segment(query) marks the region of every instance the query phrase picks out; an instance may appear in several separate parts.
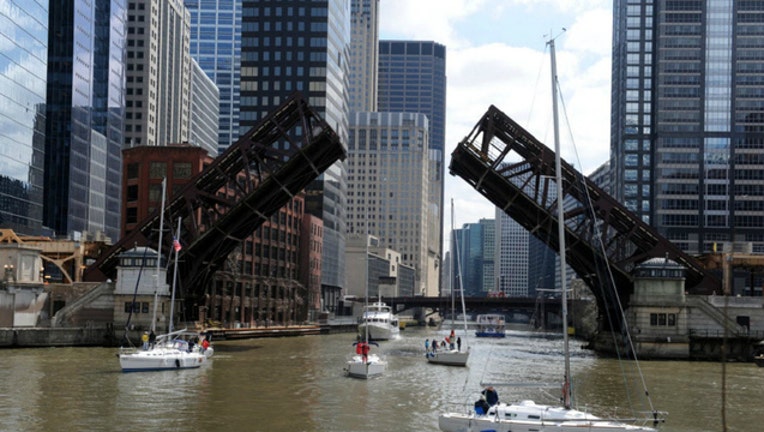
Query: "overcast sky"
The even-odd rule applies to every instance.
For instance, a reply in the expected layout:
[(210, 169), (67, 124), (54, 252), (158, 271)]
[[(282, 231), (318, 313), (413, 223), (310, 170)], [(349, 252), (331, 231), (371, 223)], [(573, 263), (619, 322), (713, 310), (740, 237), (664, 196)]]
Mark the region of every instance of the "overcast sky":
[[(551, 34), (556, 35), (557, 68), (564, 108), (560, 104), (560, 116), (562, 157), (587, 175), (609, 159), (610, 65), (612, 33), (612, 0), (380, 0), (380, 38), (387, 40), (417, 40), (434, 41), (446, 46), (447, 75), (446, 166), (450, 163), (450, 156), (457, 143), (469, 134), (490, 105), (495, 105), (549, 147), (554, 149), (552, 125), (550, 59), (547, 42)], [(447, 233), (450, 228), (450, 201), (454, 200), (454, 226), (475, 222), (482, 218), (495, 218), (494, 206), (459, 177), (450, 175), (446, 167), (444, 223)]]

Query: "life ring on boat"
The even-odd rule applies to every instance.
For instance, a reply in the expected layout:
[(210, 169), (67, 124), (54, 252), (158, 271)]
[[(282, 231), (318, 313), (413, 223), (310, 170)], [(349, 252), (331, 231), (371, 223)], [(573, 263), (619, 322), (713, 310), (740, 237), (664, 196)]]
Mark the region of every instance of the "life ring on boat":
[(177, 359), (176, 358), (175, 363), (176, 368), (180, 368), (181, 364), (179, 359)]

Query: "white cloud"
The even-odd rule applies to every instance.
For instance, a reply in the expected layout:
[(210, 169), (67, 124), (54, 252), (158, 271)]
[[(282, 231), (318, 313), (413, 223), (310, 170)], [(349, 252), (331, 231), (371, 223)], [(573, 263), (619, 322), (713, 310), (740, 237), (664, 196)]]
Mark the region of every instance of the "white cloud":
[[(550, 59), (543, 35), (563, 23), (567, 30), (556, 39), (558, 77), (566, 110), (560, 112), (561, 126), (562, 157), (587, 174), (609, 159), (610, 65), (612, 30), (612, 2), (605, 0), (506, 0), (502, 1), (438, 0), (381, 0), (381, 37), (385, 39), (433, 40), (447, 47), (446, 167), (450, 162), (450, 154), (458, 143), (469, 133), (490, 105), (495, 105), (541, 141), (553, 148), (552, 133)], [(452, 176), (446, 171), (446, 207), (454, 199), (456, 227), (485, 218), (494, 218), (494, 206), (462, 179)], [(445, 221), (446, 233), (450, 228), (450, 221)], [(569, 133), (565, 120), (571, 124)]]

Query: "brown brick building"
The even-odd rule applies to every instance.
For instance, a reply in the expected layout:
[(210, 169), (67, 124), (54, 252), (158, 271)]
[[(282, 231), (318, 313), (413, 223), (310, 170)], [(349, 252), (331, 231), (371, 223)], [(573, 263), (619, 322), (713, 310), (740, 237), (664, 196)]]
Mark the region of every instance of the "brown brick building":
[[(304, 322), (320, 305), (321, 220), (305, 214), (304, 194), (298, 194), (285, 206), (273, 215), (242, 243), (240, 248), (230, 254), (223, 269), (216, 273), (212, 286), (206, 287), (204, 304), (199, 306), (199, 321), (215, 321), (231, 327), (238, 325), (245, 327), (259, 325), (284, 324)], [(177, 144), (167, 146), (135, 147), (124, 151), (122, 229), (123, 236), (161, 205), (163, 178), (167, 178), (168, 198), (204, 169), (212, 160), (203, 149), (185, 144)], [(221, 190), (220, 194), (227, 195), (227, 190)]]

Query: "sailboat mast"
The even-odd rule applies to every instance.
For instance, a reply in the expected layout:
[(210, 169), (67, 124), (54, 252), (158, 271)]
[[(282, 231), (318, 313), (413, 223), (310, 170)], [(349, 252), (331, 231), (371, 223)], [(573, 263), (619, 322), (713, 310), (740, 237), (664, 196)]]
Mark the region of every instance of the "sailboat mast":
[(368, 204), (365, 208), (365, 236), (364, 240), (365, 244), (365, 253), (364, 257), (365, 269), (364, 275), (365, 293), (365, 303), (366, 325), (364, 326), (365, 330), (365, 343), (369, 343), (369, 314), (370, 312), (368, 307), (369, 305), (368, 299), (369, 299), (369, 285), (368, 281), (369, 273), (369, 229), (368, 208)]
[[(454, 329), (454, 324), (455, 320), (454, 316), (455, 312), (455, 293), (453, 285), (451, 288), (451, 328)], [(451, 231), (453, 237), (454, 210), (453, 199), (451, 199)], [(453, 264), (452, 264), (451, 280), (453, 284)]]
[[(452, 281), (453, 279), (453, 272), (456, 267), (457, 271), (457, 285), (460, 292), (461, 305), (463, 313), (463, 323), (465, 338), (467, 334), (467, 321), (466, 310), (462, 280), (462, 275), (458, 267), (452, 266)], [(453, 224), (454, 217), (453, 216), (453, 199), (451, 199), (451, 209), (452, 213), (451, 218), (451, 231), (454, 238), (455, 252), (455, 257), (453, 261), (458, 265), (460, 264), (459, 255), (459, 251), (458, 240), (455, 235)], [(452, 286), (452, 297), (454, 290)], [(453, 310), (452, 313), (453, 316)]]
[(558, 224), (559, 251), (560, 261), (561, 304), (565, 363), (565, 372), (563, 388), (563, 401), (565, 408), (569, 409), (571, 405), (570, 396), (570, 363), (568, 329), (567, 316), (566, 257), (565, 228), (563, 198), (562, 165), (561, 160), (560, 147), (558, 109), (557, 80), (555, 45), (554, 37), (549, 40), (551, 59), (551, 72), (553, 119), (554, 138), (555, 150), (555, 166), (557, 190)]
[(154, 303), (151, 327), (152, 332), (156, 332), (156, 326), (158, 303), (159, 279), (161, 264), (162, 243), (164, 214), (165, 205), (166, 183), (167, 180), (165, 176), (162, 181), (162, 193), (160, 209), (160, 219), (159, 236), (157, 250), (157, 254), (156, 271), (154, 285), (155, 289), (154, 298)]

